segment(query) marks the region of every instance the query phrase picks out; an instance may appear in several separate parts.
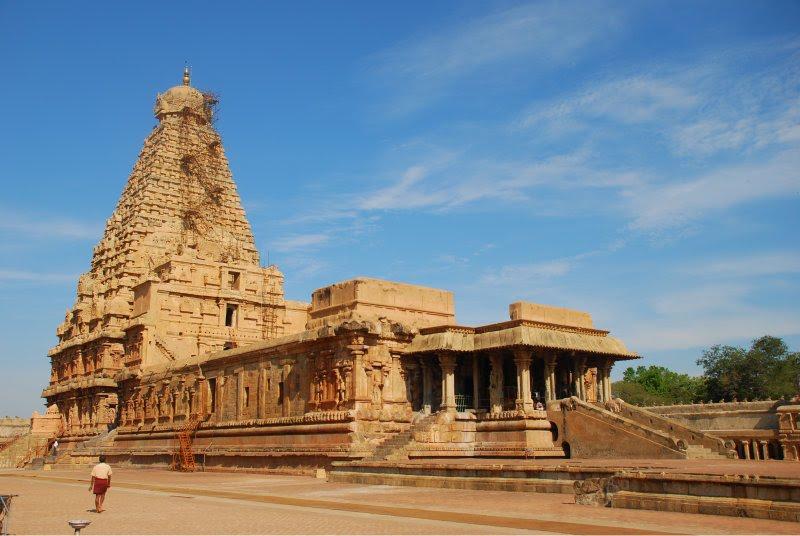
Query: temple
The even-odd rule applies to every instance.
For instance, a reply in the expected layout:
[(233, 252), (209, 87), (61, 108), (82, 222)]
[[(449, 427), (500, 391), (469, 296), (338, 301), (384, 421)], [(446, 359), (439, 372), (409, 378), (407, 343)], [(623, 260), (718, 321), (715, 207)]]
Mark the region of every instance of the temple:
[(458, 325), (451, 291), (361, 277), (314, 290), (309, 303), (285, 300), (282, 273), (274, 266), (262, 266), (218, 133), (213, 129), (215, 98), (192, 87), (187, 69), (182, 83), (157, 96), (154, 114), (158, 122), (148, 137), (92, 258), (91, 267), (78, 281), (76, 301), (57, 330), (58, 343), (49, 353), (52, 365), (51, 379), (43, 394), (52, 415), (60, 415), (60, 445), (78, 461), (102, 450), (114, 463), (192, 465), (226, 468), (325, 467), (335, 461), (454, 457), (733, 457), (731, 445), (712, 435), (612, 399), (610, 375), (615, 363), (639, 357), (618, 339), (595, 326), (589, 313), (520, 301), (509, 305), (508, 317), (489, 325), (470, 327)]

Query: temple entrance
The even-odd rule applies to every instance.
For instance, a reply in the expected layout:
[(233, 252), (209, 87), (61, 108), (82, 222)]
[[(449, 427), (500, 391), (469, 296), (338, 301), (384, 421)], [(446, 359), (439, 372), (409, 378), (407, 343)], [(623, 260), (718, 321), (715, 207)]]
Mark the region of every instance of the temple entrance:
[(502, 392), (503, 398), (502, 404), (503, 410), (512, 410), (516, 408), (517, 390), (517, 374), (516, 367), (511, 356), (507, 355), (504, 353), (502, 357), (503, 383), (503, 388)]
[(531, 364), (531, 383), (532, 397), (535, 402), (540, 402), (544, 404), (546, 402), (545, 397), (546, 388), (545, 387), (545, 367), (543, 359), (534, 359)]
[(456, 409), (459, 413), (474, 407), (474, 387), (475, 377), (472, 365), (472, 356), (466, 355), (458, 359), (455, 374), (455, 387)]

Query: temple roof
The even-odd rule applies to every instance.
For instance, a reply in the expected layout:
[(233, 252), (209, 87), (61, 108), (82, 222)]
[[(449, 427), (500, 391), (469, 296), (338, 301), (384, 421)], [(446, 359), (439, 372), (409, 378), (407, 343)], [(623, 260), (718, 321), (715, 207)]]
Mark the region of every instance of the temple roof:
[(518, 346), (527, 346), (560, 350), (577, 351), (611, 356), (620, 359), (634, 359), (640, 357), (635, 353), (630, 351), (619, 339), (609, 336), (607, 331), (524, 320), (514, 320), (475, 328), (462, 326), (443, 326), (421, 329), (407, 349), (407, 353), (418, 353), (440, 351), (470, 352)]
[(178, 85), (170, 88), (163, 93), (157, 96), (154, 110), (154, 114), (160, 121), (166, 114), (173, 114), (189, 112), (210, 119), (209, 112), (204, 94), (190, 85), (190, 77), (188, 67), (184, 71), (183, 81), (182, 85)]

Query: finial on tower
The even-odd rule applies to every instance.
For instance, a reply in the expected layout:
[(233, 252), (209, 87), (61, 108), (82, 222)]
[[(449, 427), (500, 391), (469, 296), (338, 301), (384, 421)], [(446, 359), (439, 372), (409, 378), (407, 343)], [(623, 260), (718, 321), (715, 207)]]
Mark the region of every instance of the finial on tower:
[(185, 86), (189, 86), (190, 84), (190, 69), (188, 65), (184, 67), (183, 78), (183, 85)]

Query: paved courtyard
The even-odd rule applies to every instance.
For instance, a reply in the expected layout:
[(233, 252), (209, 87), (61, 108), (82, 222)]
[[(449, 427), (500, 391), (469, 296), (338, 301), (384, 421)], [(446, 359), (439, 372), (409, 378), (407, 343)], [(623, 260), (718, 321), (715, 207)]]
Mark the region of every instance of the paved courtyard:
[(797, 534), (798, 526), (792, 523), (700, 515), (601, 508), (575, 505), (571, 495), (456, 490), (341, 484), (308, 477), (225, 473), (178, 473), (161, 470), (116, 469), (106, 504), (108, 511), (96, 515), (85, 470), (19, 471), (0, 472), (0, 492), (20, 495), (14, 499), (11, 532), (17, 534), (70, 534), (67, 519), (86, 518), (93, 522), (82, 534), (249, 534), (266, 533), (297, 534), (518, 534), (530, 533), (607, 534), (679, 533), (706, 534), (760, 533)]

